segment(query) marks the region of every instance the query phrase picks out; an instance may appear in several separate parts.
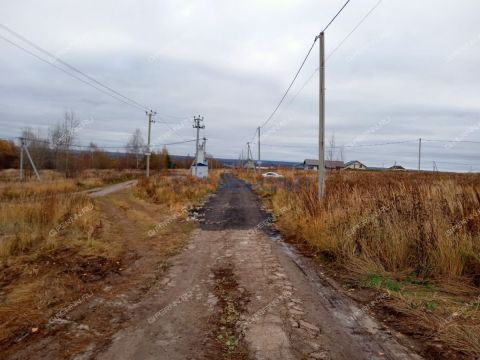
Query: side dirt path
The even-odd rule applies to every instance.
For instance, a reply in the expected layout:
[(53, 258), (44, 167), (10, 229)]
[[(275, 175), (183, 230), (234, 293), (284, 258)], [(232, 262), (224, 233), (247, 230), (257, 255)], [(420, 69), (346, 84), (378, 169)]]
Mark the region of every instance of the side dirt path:
[(110, 342), (91, 348), (74, 359), (272, 359), (420, 359), (408, 342), (369, 317), (364, 309), (358, 307), (307, 261), (280, 240), (272, 239), (264, 230), (268, 225), (268, 215), (262, 211), (257, 198), (246, 184), (227, 173), (218, 192), (204, 206), (200, 229), (195, 229), (185, 250), (174, 257), (168, 270), (133, 307), (128, 309), (128, 318)]
[[(182, 250), (186, 244), (190, 233), (194, 229), (194, 224), (177, 219), (153, 237), (148, 236), (148, 231), (156, 224), (161, 223), (173, 215), (167, 214), (156, 205), (141, 200), (133, 196), (132, 192), (123, 190), (97, 199), (96, 204), (100, 210), (99, 243), (109, 243), (108, 249), (112, 254), (85, 259), (69, 252), (64, 256), (54, 255), (54, 265), (45, 260), (38, 266), (56, 266), (53, 270), (58, 272), (58, 278), (54, 279), (52, 286), (61, 286), (74, 293), (68, 299), (58, 299), (56, 303), (62, 303), (57, 316), (53, 316), (36, 325), (37, 331), (33, 334), (29, 331), (19, 336), (5, 348), (0, 348), (0, 358), (11, 360), (40, 359), (93, 359), (99, 351), (109, 344), (112, 336), (128, 323), (140, 301), (149, 294), (150, 289), (162, 279), (169, 266), (168, 259)], [(66, 271), (70, 276), (66, 277)]]

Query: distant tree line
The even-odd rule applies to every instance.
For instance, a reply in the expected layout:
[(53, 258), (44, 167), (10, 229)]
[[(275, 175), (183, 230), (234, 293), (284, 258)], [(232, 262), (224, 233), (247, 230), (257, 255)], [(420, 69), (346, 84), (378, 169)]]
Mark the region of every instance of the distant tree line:
[[(51, 169), (64, 173), (66, 177), (71, 177), (86, 169), (144, 169), (146, 146), (139, 128), (134, 131), (124, 148), (116, 152), (106, 151), (92, 142), (87, 146), (76, 146), (77, 134), (83, 125), (73, 112), (66, 112), (63, 121), (51, 126), (46, 137), (41, 136), (39, 131), (35, 132), (32, 128), (28, 127), (22, 130), (20, 137), (25, 139), (29, 151), (38, 169)], [(150, 166), (152, 170), (158, 170), (176, 168), (189, 168), (193, 160), (188, 158), (174, 162), (165, 147), (160, 152), (151, 152)], [(20, 160), (20, 144), (6, 140), (0, 140), (0, 169), (19, 168)], [(24, 167), (27, 172), (31, 169), (25, 156)]]

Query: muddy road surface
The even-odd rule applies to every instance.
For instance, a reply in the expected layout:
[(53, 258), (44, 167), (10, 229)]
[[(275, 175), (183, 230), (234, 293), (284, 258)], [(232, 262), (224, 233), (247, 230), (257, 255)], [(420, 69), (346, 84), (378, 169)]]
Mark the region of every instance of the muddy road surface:
[[(187, 221), (174, 222), (167, 235), (160, 238), (146, 236), (152, 225), (166, 220), (164, 215), (157, 214), (158, 205), (140, 201), (125, 189), (97, 200), (101, 210), (103, 226), (110, 239), (124, 239), (127, 250), (112, 274), (94, 283), (88, 297), (82, 296), (80, 302), (74, 302), (66, 318), (59, 319), (42, 326), (38, 334), (20, 339), (8, 348), (3, 358), (10, 360), (39, 359), (107, 360), (244, 359), (276, 360), (283, 359), (420, 359), (406, 338), (372, 319), (367, 312), (376, 302), (360, 306), (353, 302), (342, 288), (322, 273), (321, 267), (301, 255), (273, 231), (270, 217), (248, 185), (228, 173), (223, 175), (217, 191), (202, 207), (193, 212), (199, 227)], [(284, 217), (291, 209), (282, 209)], [(120, 190), (113, 186), (107, 191)]]
[(186, 249), (175, 257), (167, 273), (130, 312), (130, 319), (124, 328), (115, 334), (108, 345), (77, 356), (77, 360), (92, 358), (105, 360), (130, 359), (359, 359), (420, 359), (403, 339), (397, 339), (393, 333), (369, 317), (366, 311), (341, 294), (332, 281), (323, 277), (308, 260), (303, 258), (279, 238), (268, 234), (269, 217), (262, 209), (258, 199), (246, 184), (229, 174), (225, 174), (216, 194), (205, 205), (200, 217), (201, 226), (193, 232)]

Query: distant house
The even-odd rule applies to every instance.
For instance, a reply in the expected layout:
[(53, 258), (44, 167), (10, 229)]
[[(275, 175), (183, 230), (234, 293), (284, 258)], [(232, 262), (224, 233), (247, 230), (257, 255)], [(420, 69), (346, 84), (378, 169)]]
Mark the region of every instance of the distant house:
[(399, 165), (396, 165), (396, 164), (388, 168), (390, 170), (400, 171), (404, 171), (406, 170), (403, 166)]
[(304, 170), (318, 170), (319, 161), (314, 159), (305, 159), (303, 163), (303, 166)]
[[(343, 169), (345, 165), (343, 161), (335, 161), (325, 160), (325, 168), (327, 169), (334, 170), (338, 170)], [(319, 160), (313, 159), (305, 159), (303, 163), (303, 168), (306, 170), (318, 170), (319, 164)]]
[(355, 170), (359, 169), (361, 170), (365, 170), (368, 168), (364, 164), (357, 160), (353, 160), (346, 163), (345, 164), (344, 169), (351, 169)]

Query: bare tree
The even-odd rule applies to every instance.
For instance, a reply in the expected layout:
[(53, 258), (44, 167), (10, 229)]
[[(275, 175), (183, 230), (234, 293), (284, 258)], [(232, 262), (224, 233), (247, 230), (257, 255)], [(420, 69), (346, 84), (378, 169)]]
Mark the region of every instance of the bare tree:
[(343, 162), (344, 162), (345, 154), (344, 155), (345, 151), (345, 147), (342, 145), (339, 150), (339, 160)]
[(71, 112), (65, 112), (63, 123), (57, 124), (50, 128), (49, 133), (53, 149), (55, 153), (57, 169), (61, 168), (61, 163), (64, 163), (64, 170), (67, 177), (69, 176), (69, 153), (74, 141), (76, 137), (76, 134), (81, 123), (76, 117), (74, 112), (70, 111)]
[(335, 133), (333, 133), (329, 141), (329, 147), (327, 153), (327, 160), (332, 161), (334, 160), (335, 154)]
[(135, 156), (136, 162), (136, 167), (138, 170), (139, 166), (139, 161), (145, 149), (145, 143), (142, 135), (140, 129), (137, 128), (133, 133), (130, 138), (128, 142), (126, 147), (127, 153), (132, 154)]

